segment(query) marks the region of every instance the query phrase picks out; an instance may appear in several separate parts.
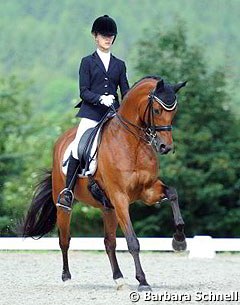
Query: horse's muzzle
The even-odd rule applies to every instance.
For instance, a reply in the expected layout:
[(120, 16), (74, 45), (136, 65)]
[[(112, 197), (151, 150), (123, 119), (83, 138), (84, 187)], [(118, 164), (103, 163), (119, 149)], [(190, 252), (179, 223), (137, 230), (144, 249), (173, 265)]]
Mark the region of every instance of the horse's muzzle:
[(162, 143), (159, 143), (157, 150), (157, 152), (161, 155), (167, 154), (171, 151), (173, 150), (173, 144), (169, 145), (170, 144), (166, 144), (161, 142)]
[(174, 153), (174, 145), (172, 144), (166, 144), (164, 140), (161, 138), (155, 135), (156, 136), (152, 136), (149, 142), (155, 151), (161, 155), (166, 154), (173, 150)]

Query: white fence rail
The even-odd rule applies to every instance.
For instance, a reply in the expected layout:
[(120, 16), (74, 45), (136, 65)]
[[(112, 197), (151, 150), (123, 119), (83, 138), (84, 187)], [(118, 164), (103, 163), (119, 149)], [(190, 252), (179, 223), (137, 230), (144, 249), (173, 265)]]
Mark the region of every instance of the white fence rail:
[[(196, 236), (193, 238), (187, 238), (187, 248), (190, 258), (199, 257), (207, 257), (209, 258), (214, 257), (216, 252), (229, 251), (240, 252), (240, 238), (212, 238), (209, 236)], [(0, 240), (0, 250), (60, 250), (59, 245), (58, 238), (46, 237), (38, 240), (34, 240), (30, 238), (25, 239), (12, 237), (8, 238), (1, 237)], [(141, 251), (172, 251), (172, 238), (139, 238)], [(70, 250), (105, 250), (104, 243), (104, 239), (100, 237), (101, 238), (71, 238)], [(127, 250), (127, 246), (125, 238), (117, 238), (117, 250), (123, 251)]]

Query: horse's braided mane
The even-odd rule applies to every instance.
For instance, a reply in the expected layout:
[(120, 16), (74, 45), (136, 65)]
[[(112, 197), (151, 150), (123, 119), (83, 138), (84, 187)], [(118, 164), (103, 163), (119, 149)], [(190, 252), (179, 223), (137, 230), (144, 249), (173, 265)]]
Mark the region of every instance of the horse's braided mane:
[(139, 80), (134, 83), (130, 88), (126, 95), (125, 94), (124, 99), (127, 97), (132, 90), (136, 86), (141, 82), (146, 79), (153, 79), (158, 81), (162, 79), (160, 76), (152, 75), (149, 75), (145, 76)]
[(159, 76), (155, 75), (148, 75), (146, 76), (145, 76), (136, 82), (131, 86), (131, 89), (135, 86), (142, 81), (146, 79), (152, 79), (159, 80), (163, 79)]

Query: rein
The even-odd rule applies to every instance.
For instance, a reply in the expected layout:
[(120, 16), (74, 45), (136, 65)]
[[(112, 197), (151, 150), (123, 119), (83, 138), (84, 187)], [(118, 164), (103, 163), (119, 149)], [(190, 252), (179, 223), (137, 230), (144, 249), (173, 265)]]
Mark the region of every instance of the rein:
[(115, 108), (111, 106), (116, 116), (125, 129), (131, 133), (136, 137), (141, 139), (147, 143), (149, 144), (149, 142), (146, 138), (131, 130), (128, 125), (129, 125), (135, 128), (144, 133), (146, 133), (146, 129), (134, 124), (125, 118), (120, 115), (116, 110)]
[[(170, 105), (165, 104), (164, 102), (155, 95), (155, 91), (151, 91), (148, 97), (148, 104), (144, 112), (144, 121), (146, 125), (146, 127), (144, 128), (134, 124), (119, 114), (114, 107), (115, 106), (111, 106), (111, 108), (114, 112), (121, 123), (125, 129), (131, 133), (137, 138), (139, 138), (145, 142), (149, 145), (156, 146), (156, 142), (157, 134), (156, 132), (163, 131), (172, 131), (172, 125), (155, 125), (154, 122), (154, 112), (153, 105), (154, 101), (158, 102), (165, 110), (170, 111), (174, 110), (176, 108), (177, 104), (177, 99), (175, 98), (174, 102)], [(129, 126), (129, 125), (133, 127), (144, 134), (144, 136), (143, 136), (138, 133), (133, 131)], [(146, 116), (148, 110), (148, 119), (146, 123), (145, 118)]]

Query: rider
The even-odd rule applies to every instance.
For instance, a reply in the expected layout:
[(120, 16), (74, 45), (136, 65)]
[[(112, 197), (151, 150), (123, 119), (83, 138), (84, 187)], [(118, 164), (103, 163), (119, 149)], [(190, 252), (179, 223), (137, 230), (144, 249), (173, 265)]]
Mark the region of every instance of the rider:
[(81, 137), (85, 131), (89, 128), (95, 127), (98, 123), (108, 111), (110, 106), (113, 104), (116, 110), (119, 106), (117, 90), (119, 86), (122, 98), (125, 95), (129, 88), (126, 72), (126, 67), (124, 62), (111, 54), (110, 49), (116, 38), (117, 34), (117, 26), (114, 20), (106, 14), (97, 18), (93, 23), (91, 33), (93, 34), (96, 45), (96, 51), (92, 54), (86, 57), (82, 58), (79, 71), (79, 82), (80, 96), (82, 101), (74, 107), (80, 108), (76, 116), (81, 118), (74, 141), (75, 142), (69, 159), (68, 168), (66, 178), (66, 187), (60, 194), (57, 205), (70, 210), (74, 199), (73, 190), (77, 177), (77, 172), (79, 167), (78, 152), (78, 144)]

